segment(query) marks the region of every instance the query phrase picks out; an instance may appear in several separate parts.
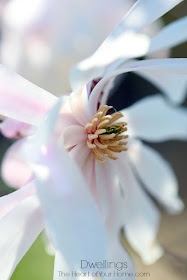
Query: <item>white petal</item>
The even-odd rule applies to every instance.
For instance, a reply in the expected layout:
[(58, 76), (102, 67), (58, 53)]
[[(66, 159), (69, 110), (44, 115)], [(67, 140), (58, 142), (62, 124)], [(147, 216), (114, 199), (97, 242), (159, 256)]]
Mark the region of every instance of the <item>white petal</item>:
[[(68, 264), (70, 263), (75, 270), (80, 268), (80, 263), (81, 259), (94, 260), (102, 259), (106, 257), (106, 237), (100, 214), (94, 201), (91, 196), (89, 189), (82, 177), (80, 170), (70, 158), (62, 146), (61, 150), (54, 138), (54, 130), (50, 129), (55, 125), (55, 115), (57, 119), (60, 104), (57, 104), (48, 115), (49, 126), (47, 120), (42, 124), (38, 135), (43, 135), (42, 142), (40, 137), (36, 136), (32, 151), (30, 151), (30, 161), (37, 179), (37, 190), (46, 222), (50, 238), (55, 250), (59, 251)], [(29, 153), (27, 157), (29, 161)]]
[(138, 184), (127, 160), (123, 154), (120, 155), (120, 160), (116, 161), (118, 165), (118, 172), (121, 184), (124, 190), (124, 220), (125, 232), (127, 239), (131, 245), (137, 252), (141, 257), (144, 263), (149, 264), (154, 262), (163, 255), (163, 251), (156, 241), (156, 237), (158, 229), (159, 223), (159, 213), (153, 203), (148, 196), (144, 193), (139, 184)]
[(95, 78), (102, 77), (107, 69), (104, 69), (113, 62), (121, 58), (125, 60), (130, 58), (142, 56), (148, 51), (149, 47), (149, 40), (147, 36), (142, 34), (137, 34), (131, 31), (127, 31), (123, 34), (122, 34), (117, 38), (112, 38), (113, 36), (107, 38), (103, 43), (96, 53), (87, 59), (72, 67), (70, 74), (71, 85), (74, 90), (80, 89), (85, 83)]
[[(131, 64), (123, 67), (123, 68), (116, 71), (108, 75), (98, 82), (98, 83), (92, 91), (92, 95), (91, 93), (88, 103), (89, 101), (89, 110), (92, 115), (94, 115), (97, 108), (98, 100), (99, 97), (104, 87), (108, 82), (111, 79), (123, 73), (132, 72), (136, 72), (139, 74), (146, 71), (147, 72), (152, 72), (152, 75), (156, 75), (158, 77), (163, 81), (162, 83), (166, 93), (170, 88), (170, 82), (174, 86), (177, 92), (177, 87), (178, 83), (181, 79), (182, 76), (187, 78), (187, 59), (181, 59), (183, 58), (179, 59), (156, 59), (140, 61)], [(163, 78), (161, 77), (163, 74)]]
[(179, 69), (173, 72), (171, 72), (169, 68), (164, 71), (160, 71), (157, 69), (149, 69), (144, 68), (137, 71), (137, 74), (141, 76), (146, 79), (150, 80), (158, 89), (162, 91), (170, 98), (172, 102), (177, 103), (182, 103), (184, 100), (186, 96), (187, 90), (187, 75), (185, 72), (183, 73), (180, 72)]
[[(113, 215), (114, 215), (113, 210), (114, 212), (116, 207), (117, 201), (115, 200), (119, 199), (120, 188), (119, 187), (119, 181), (117, 177), (116, 178), (116, 173), (113, 164), (112, 164), (110, 159), (106, 159), (107, 162), (103, 163), (101, 163), (96, 160), (95, 161), (95, 167), (96, 185), (97, 197), (100, 208), (102, 212), (102, 215), (106, 221), (110, 220), (112, 214)], [(119, 208), (119, 217), (120, 215), (120, 207)], [(120, 221), (118, 221), (118, 225), (120, 225)], [(119, 200), (119, 205), (117, 206), (120, 206), (120, 201)], [(117, 215), (115, 211), (116, 217)]]
[(159, 32), (157, 36), (156, 36), (151, 39), (150, 46), (148, 52), (148, 54), (150, 54), (164, 49), (171, 48), (186, 41), (187, 39), (187, 34), (186, 30), (187, 26), (187, 16), (184, 17), (179, 19), (167, 25)]
[(85, 82), (95, 78), (103, 75), (104, 69), (108, 64), (122, 57), (130, 58), (145, 55), (148, 49), (148, 39), (143, 35), (133, 33), (140, 31), (147, 26), (167, 12), (183, 0), (165, 0), (164, 2), (161, 0), (154, 1), (146, 0), (138, 0), (135, 4), (127, 14), (117, 26), (106, 39), (97, 51), (90, 57), (73, 68), (71, 74), (71, 84), (74, 89), (80, 88)]
[(92, 194), (96, 201), (97, 201), (97, 194), (95, 180), (95, 159), (93, 155), (93, 151), (92, 153), (91, 149), (88, 155), (81, 168), (82, 173), (86, 182), (89, 187)]
[(34, 125), (37, 125), (38, 123), (48, 110), (54, 105), (58, 98), (44, 90), (36, 86), (15, 73), (7, 69), (3, 66), (0, 66), (0, 114), (14, 119)]
[(2, 212), (3, 210), (1, 204), (4, 205), (3, 208), (7, 205), (4, 203), (8, 201), (10, 209), (5, 209), (6, 213), (0, 220), (0, 255), (1, 261), (0, 263), (1, 279), (8, 280), (11, 276), (15, 268), (19, 262), (28, 250), (44, 227), (43, 219), (40, 210), (40, 206), (38, 200), (35, 195), (30, 195), (23, 197), (22, 189), (17, 191), (16, 190), (16, 194), (11, 194), (9, 199), (8, 196), (0, 198), (0, 206)]
[[(115, 262), (115, 263), (127, 262), (127, 267), (119, 272), (127, 274), (119, 274), (114, 276), (114, 269), (110, 270), (108, 268), (107, 272), (111, 271), (113, 278), (111, 279), (129, 279), (128, 273), (134, 275), (135, 271), (134, 266), (131, 259), (126, 251), (123, 247), (120, 241), (120, 230), (123, 225), (125, 221), (124, 210), (124, 201), (121, 195), (121, 191), (119, 183), (119, 179), (115, 162), (109, 160), (105, 163), (100, 163), (96, 161), (96, 174), (97, 192), (98, 198), (103, 215), (105, 219), (109, 241), (109, 253), (108, 260)], [(132, 275), (131, 277), (133, 280), (134, 278)]]
[(131, 137), (139, 137), (145, 140), (155, 142), (160, 141), (164, 141), (172, 139), (187, 140), (187, 112), (184, 108), (180, 108), (169, 105), (160, 95), (155, 95), (153, 96), (146, 97), (139, 101), (130, 107), (121, 111), (124, 115), (124, 119), (127, 121), (129, 130), (128, 132)]
[(0, 218), (1, 218), (9, 212), (15, 207), (23, 200), (35, 194), (35, 186), (32, 182), (22, 187), (20, 190), (16, 191), (13, 192), (0, 198), (1, 203), (0, 204)]
[(105, 237), (101, 222), (101, 218), (95, 205), (92, 199), (88, 189), (80, 175), (80, 171), (74, 165), (65, 152), (61, 152), (60, 150), (50, 147), (50, 152), (43, 160), (42, 165), (50, 170), (49, 174), (44, 178), (37, 174), (38, 180), (38, 191), (42, 206), (51, 239), (55, 248), (60, 251), (67, 261), (68, 263), (72, 263), (73, 267), (79, 269), (81, 258), (93, 260), (96, 260), (105, 256)]
[(182, 202), (178, 196), (178, 184), (177, 179), (169, 163), (157, 152), (150, 147), (136, 140), (137, 141), (132, 141), (129, 147), (128, 154), (130, 159), (144, 184), (147, 189), (159, 202), (165, 206), (167, 210), (173, 213), (177, 213), (182, 210), (184, 206)]
[[(151, 39), (149, 49), (147, 53), (148, 55), (157, 52), (173, 47), (181, 43), (186, 41), (187, 37), (187, 31), (186, 33), (187, 25), (187, 17), (184, 17), (175, 21), (163, 28), (161, 32), (158, 35)], [(161, 73), (161, 76), (158, 72), (150, 71), (143, 68), (138, 74), (149, 80), (154, 84), (160, 89), (164, 91), (173, 102), (178, 103), (182, 103), (186, 95), (187, 89), (187, 81), (186, 76), (181, 75), (177, 75), (169, 80), (167, 84), (165, 81), (169, 78), (167, 78), (167, 73)], [(114, 70), (120, 67), (124, 67), (125, 58), (117, 61), (111, 65), (107, 72)]]
[[(71, 267), (71, 263), (67, 263), (65, 259), (63, 257), (61, 253), (57, 250), (56, 249), (55, 258), (54, 271), (53, 280), (61, 280), (63, 278), (68, 277), (69, 279), (73, 279), (78, 280), (78, 277), (72, 277), (72, 272), (74, 272), (74, 270), (72, 266)], [(66, 274), (69, 274), (69, 276), (66, 276)]]

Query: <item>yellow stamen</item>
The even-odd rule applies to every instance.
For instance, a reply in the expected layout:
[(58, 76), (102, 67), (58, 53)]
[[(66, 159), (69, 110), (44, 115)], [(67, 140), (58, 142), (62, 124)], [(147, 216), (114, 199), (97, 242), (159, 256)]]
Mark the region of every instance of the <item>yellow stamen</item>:
[(127, 139), (128, 135), (121, 134), (127, 131), (127, 123), (122, 121), (116, 122), (119, 119), (123, 117), (122, 113), (116, 112), (110, 115), (107, 115), (107, 112), (113, 107), (105, 105), (100, 107), (98, 111), (94, 116), (91, 123), (86, 124), (85, 129), (88, 134), (87, 147), (93, 150), (93, 154), (96, 160), (100, 162), (105, 162), (107, 157), (108, 158), (115, 160), (118, 158), (112, 153), (119, 153), (127, 150), (127, 142), (119, 140)]

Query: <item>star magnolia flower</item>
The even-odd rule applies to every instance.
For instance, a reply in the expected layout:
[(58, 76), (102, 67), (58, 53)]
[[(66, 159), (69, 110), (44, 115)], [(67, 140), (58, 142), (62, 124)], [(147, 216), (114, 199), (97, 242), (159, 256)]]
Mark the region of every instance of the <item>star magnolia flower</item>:
[[(146, 263), (153, 262), (162, 254), (162, 250), (155, 240), (159, 219), (159, 213), (150, 199), (141, 188), (136, 178), (136, 173), (140, 176), (148, 190), (168, 209), (173, 212), (181, 211), (183, 205), (177, 194), (178, 185), (174, 174), (168, 163), (153, 150), (137, 139), (141, 138), (148, 141), (163, 141), (171, 139), (186, 139), (187, 118), (185, 109), (169, 106), (160, 95), (146, 98), (131, 107), (108, 115), (106, 102), (109, 91), (108, 85), (111, 79), (122, 73), (147, 71), (165, 77), (164, 84), (168, 83), (171, 79), (178, 83), (178, 77), (182, 77), (187, 74), (187, 59), (156, 59), (138, 62), (111, 72), (102, 78), (92, 80), (80, 89), (58, 102), (58, 98), (24, 80), (19, 76), (2, 68), (0, 74), (0, 114), (18, 121), (24, 122), (28, 133), (36, 135), (27, 142), (27, 138), (19, 140), (10, 148), (4, 160), (3, 168), (4, 178), (8, 174), (9, 182), (15, 181), (15, 172), (20, 181), (26, 185), (19, 190), (0, 199), (1, 218), (0, 223), (2, 228), (0, 250), (6, 253), (0, 266), (4, 279), (8, 279), (19, 261), (44, 227), (44, 223), (40, 208), (41, 207), (50, 237), (56, 252), (55, 280), (59, 278), (56, 274), (60, 267), (67, 267), (68, 271), (75, 269), (80, 269), (80, 260), (83, 256), (90, 261), (109, 258), (119, 261), (124, 260), (128, 262), (130, 272), (133, 268), (128, 256), (120, 246), (117, 234), (120, 228), (125, 225), (125, 230), (127, 238)], [(25, 162), (20, 155), (20, 150), (28, 150)], [(140, 6), (135, 5), (135, 9), (144, 4), (146, 8), (147, 1), (138, 1)], [(127, 151), (127, 140), (126, 127), (128, 127), (129, 138)], [(36, 186), (39, 202), (34, 194)], [(107, 231), (108, 244), (103, 226)], [(84, 243), (80, 245), (81, 235)], [(38, 126), (37, 133), (33, 127)], [(172, 8), (170, 0), (168, 6)], [(50, 110), (57, 102), (57, 106)], [(30, 163), (26, 168), (25, 163)], [(14, 244), (10, 249), (9, 244)], [(47, 113), (47, 119), (43, 120)], [(24, 133), (21, 128), (19, 132)]]

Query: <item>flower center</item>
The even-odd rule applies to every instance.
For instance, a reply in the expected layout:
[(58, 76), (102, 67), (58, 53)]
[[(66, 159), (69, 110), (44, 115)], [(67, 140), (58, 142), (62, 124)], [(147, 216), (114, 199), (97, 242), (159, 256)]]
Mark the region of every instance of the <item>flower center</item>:
[(114, 107), (105, 105), (100, 108), (94, 116), (91, 123), (86, 123), (85, 129), (88, 133), (87, 146), (94, 151), (93, 152), (95, 159), (101, 162), (105, 162), (106, 158), (109, 158), (115, 160), (118, 158), (113, 153), (119, 153), (123, 151), (127, 151), (127, 142), (121, 140), (128, 138), (128, 135), (121, 134), (127, 131), (127, 123), (123, 122), (117, 122), (120, 118), (124, 117), (122, 113), (116, 112), (110, 115), (107, 115), (108, 110)]

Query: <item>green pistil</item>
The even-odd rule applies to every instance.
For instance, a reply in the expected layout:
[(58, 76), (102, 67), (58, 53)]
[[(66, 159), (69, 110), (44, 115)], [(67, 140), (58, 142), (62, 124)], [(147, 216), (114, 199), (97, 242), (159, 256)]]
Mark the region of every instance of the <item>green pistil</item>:
[(122, 129), (123, 128), (115, 125), (108, 127), (104, 127), (102, 128), (106, 130), (105, 134), (104, 132), (103, 135), (108, 134), (112, 134), (113, 133), (117, 134), (117, 133), (121, 132)]

